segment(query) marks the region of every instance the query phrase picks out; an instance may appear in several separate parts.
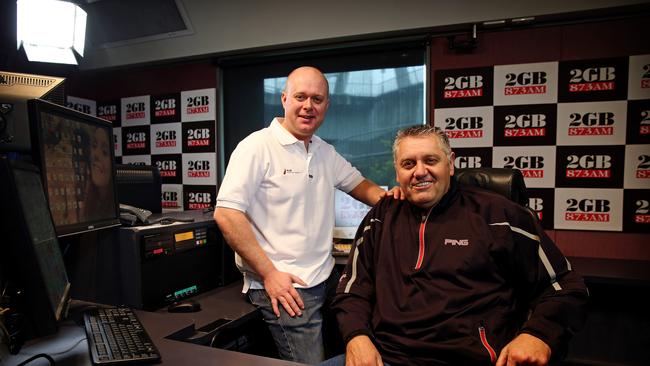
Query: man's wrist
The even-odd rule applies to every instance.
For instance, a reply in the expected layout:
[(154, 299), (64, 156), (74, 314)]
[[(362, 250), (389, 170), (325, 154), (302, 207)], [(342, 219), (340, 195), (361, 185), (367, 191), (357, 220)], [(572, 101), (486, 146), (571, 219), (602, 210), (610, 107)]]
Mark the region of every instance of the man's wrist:
[(263, 282), (272, 274), (277, 271), (277, 270), (273, 264), (273, 263), (269, 261), (268, 265), (263, 268), (260, 268), (259, 275)]
[(344, 338), (344, 340), (345, 344), (346, 344), (355, 337), (360, 335), (364, 335), (368, 336), (373, 341), (373, 337), (371, 332), (367, 329), (359, 329), (351, 332), (347, 334)]

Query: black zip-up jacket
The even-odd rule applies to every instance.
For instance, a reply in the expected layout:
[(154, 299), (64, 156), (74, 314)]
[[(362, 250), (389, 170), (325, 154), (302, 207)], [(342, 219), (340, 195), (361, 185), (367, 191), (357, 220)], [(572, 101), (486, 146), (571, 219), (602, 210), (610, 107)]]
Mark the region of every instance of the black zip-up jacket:
[(583, 325), (587, 290), (581, 277), (572, 271), (569, 263), (545, 232), (531, 212), (495, 193), (475, 188), (458, 187), (453, 176), (450, 190), (431, 210), (423, 210), (405, 201), (384, 198), (368, 214), (359, 228), (347, 265), (339, 283), (333, 305), (345, 342), (362, 333), (370, 336), (385, 361), (394, 365), (493, 365), (502, 348), (521, 332), (528, 333), (541, 339), (551, 347), (553, 359), (564, 354), (569, 337)]

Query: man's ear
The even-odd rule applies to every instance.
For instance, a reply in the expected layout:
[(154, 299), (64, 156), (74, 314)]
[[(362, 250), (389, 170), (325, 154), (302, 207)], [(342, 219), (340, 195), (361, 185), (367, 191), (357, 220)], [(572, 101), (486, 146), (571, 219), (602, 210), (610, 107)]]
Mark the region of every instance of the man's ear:
[(453, 176), (454, 174), (455, 164), (454, 166), (455, 157), (455, 153), (453, 152), (451, 152), (450, 157), (450, 163), (449, 161), (450, 167), (450, 176)]
[(397, 164), (394, 160), (394, 166), (395, 176), (395, 180), (399, 186), (398, 173)]
[(284, 109), (286, 101), (287, 97), (286, 93), (283, 91), (281, 94), (281, 103)]

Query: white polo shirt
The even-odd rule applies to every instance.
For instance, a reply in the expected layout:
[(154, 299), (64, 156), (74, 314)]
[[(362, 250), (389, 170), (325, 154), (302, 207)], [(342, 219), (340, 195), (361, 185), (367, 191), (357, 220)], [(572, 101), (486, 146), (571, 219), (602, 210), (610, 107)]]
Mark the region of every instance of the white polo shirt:
[[(260, 245), (278, 270), (293, 274), (301, 278), (310, 288), (327, 280), (334, 265), (334, 260), (331, 254), (334, 222), (334, 193), (336, 188), (348, 192), (362, 182), (363, 178), (359, 171), (335, 151), (334, 147), (316, 136), (312, 138), (307, 152), (303, 141), (297, 139), (281, 126), (279, 118), (275, 118), (268, 127), (251, 134), (241, 141), (232, 153), (225, 175), (218, 192), (216, 206), (236, 209), (246, 213), (252, 222), (253, 231)], [(250, 288), (264, 289), (260, 277), (236, 254), (236, 264), (244, 275), (244, 293)]]

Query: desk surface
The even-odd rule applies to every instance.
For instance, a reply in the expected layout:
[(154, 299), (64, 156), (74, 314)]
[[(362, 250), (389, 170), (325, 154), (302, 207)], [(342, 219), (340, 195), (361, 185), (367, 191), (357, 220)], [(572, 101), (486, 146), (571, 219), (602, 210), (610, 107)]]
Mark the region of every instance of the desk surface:
[[(257, 310), (243, 299), (241, 292), (241, 281), (203, 294), (193, 298), (201, 303), (202, 311), (194, 313), (169, 313), (164, 309), (154, 312), (136, 311), (141, 322), (158, 348), (163, 362), (155, 365), (190, 365), (194, 366), (225, 365), (288, 366), (300, 364), (291, 362), (225, 350), (169, 339), (168, 336), (182, 329), (199, 328), (219, 318), (240, 319), (253, 315)], [(83, 328), (67, 320), (60, 328), (56, 335), (29, 342), (23, 347), (18, 355), (10, 356), (0, 353), (0, 363), (4, 366), (15, 365), (38, 353), (47, 353), (55, 359), (58, 365), (92, 365), (88, 353), (88, 349)], [(31, 366), (50, 365), (44, 358), (29, 364)]]
[(569, 257), (568, 259), (576, 271), (583, 276), (586, 282), (609, 284), (641, 286), (650, 286), (650, 262), (641, 260), (607, 259), (603, 258)]
[(280, 366), (297, 365), (296, 363), (225, 350), (178, 341), (166, 338), (167, 336), (184, 328), (192, 327), (199, 328), (221, 318), (231, 319), (235, 321), (258, 315), (256, 308), (245, 300), (241, 292), (242, 283), (239, 281), (230, 285), (201, 294), (192, 299), (201, 304), (202, 311), (191, 313), (178, 313), (170, 314), (164, 308), (154, 312), (137, 311), (138, 316), (159, 349), (163, 361), (161, 365), (259, 365)]

